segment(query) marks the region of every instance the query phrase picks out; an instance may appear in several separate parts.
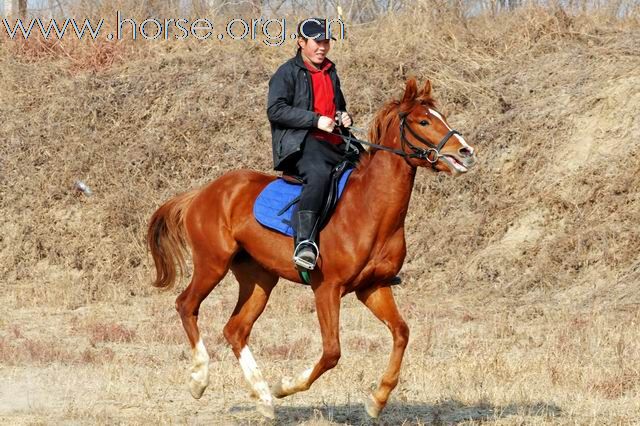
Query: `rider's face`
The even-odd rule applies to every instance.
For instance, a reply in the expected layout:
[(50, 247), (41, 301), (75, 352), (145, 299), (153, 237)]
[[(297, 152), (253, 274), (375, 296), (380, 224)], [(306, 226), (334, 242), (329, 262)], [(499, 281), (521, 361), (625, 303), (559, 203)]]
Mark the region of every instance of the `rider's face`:
[(301, 47), (303, 56), (310, 60), (313, 64), (318, 65), (322, 64), (328, 53), (330, 49), (330, 40), (317, 41), (311, 38), (306, 40), (302, 39), (299, 40), (299, 46)]

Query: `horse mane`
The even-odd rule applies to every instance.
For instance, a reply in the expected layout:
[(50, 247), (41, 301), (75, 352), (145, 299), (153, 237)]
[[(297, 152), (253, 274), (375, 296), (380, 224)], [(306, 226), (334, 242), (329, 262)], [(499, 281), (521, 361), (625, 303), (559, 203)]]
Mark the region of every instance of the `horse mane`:
[[(392, 99), (384, 104), (377, 113), (369, 131), (369, 141), (375, 144), (384, 145), (384, 138), (392, 125), (399, 127), (399, 115), (409, 113), (418, 103), (435, 109), (436, 103), (430, 93), (428, 94), (421, 92), (414, 99), (404, 100)], [(377, 150), (373, 150), (362, 155), (358, 165), (358, 169), (362, 169), (366, 168)]]
[(399, 120), (399, 115), (409, 113), (417, 104), (421, 104), (430, 108), (435, 108), (435, 101), (430, 94), (421, 93), (413, 99), (407, 100), (401, 100), (393, 99), (384, 104), (382, 108), (378, 112), (375, 117), (369, 133), (370, 142), (377, 144), (383, 144), (383, 138), (391, 125)]

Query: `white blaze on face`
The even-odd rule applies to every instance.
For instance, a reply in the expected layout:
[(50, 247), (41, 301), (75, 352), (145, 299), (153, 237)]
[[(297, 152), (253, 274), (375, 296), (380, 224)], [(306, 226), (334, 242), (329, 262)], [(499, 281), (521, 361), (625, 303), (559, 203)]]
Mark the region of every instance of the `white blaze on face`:
[[(452, 130), (448, 124), (446, 122), (440, 113), (430, 108), (429, 113), (439, 119), (448, 130), (450, 131)], [(452, 136), (456, 136), (463, 147), (468, 149), (472, 154), (474, 149), (469, 146), (461, 135), (456, 134)]]
[(245, 378), (249, 383), (252, 388), (262, 401), (268, 404), (272, 404), (272, 397), (268, 386), (261, 373), (258, 368), (257, 364), (247, 345), (241, 351), (239, 361), (241, 367)]

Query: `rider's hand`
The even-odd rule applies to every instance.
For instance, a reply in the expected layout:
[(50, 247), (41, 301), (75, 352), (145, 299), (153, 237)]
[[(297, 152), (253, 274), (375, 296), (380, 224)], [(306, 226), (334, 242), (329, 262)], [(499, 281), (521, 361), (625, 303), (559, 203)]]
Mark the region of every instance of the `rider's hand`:
[(318, 121), (317, 127), (319, 129), (329, 133), (333, 132), (334, 128), (336, 124), (334, 120), (329, 117), (325, 116), (321, 116)]
[(342, 126), (347, 128), (351, 126), (353, 124), (352, 119), (348, 113), (343, 111), (341, 114), (341, 120)]

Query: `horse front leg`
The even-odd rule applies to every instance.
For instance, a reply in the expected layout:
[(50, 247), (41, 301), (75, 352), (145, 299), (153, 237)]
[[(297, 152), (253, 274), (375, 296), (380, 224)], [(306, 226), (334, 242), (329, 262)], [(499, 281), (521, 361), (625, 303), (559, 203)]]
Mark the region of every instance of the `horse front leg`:
[(367, 413), (373, 418), (377, 418), (380, 413), (385, 406), (393, 389), (397, 386), (399, 375), (404, 353), (409, 340), (409, 328), (398, 311), (391, 288), (387, 285), (360, 290), (356, 292), (358, 299), (369, 308), (372, 313), (385, 324), (387, 325), (391, 332), (393, 337), (393, 347), (388, 366), (377, 389), (370, 396), (365, 405)]
[(279, 399), (301, 391), (306, 391), (322, 374), (336, 366), (339, 360), (341, 354), (339, 336), (339, 317), (341, 290), (338, 286), (321, 286), (314, 290), (316, 304), (316, 308), (319, 321), (323, 345), (323, 352), (321, 357), (314, 367), (303, 371), (294, 378), (284, 377), (272, 387), (272, 394)]

